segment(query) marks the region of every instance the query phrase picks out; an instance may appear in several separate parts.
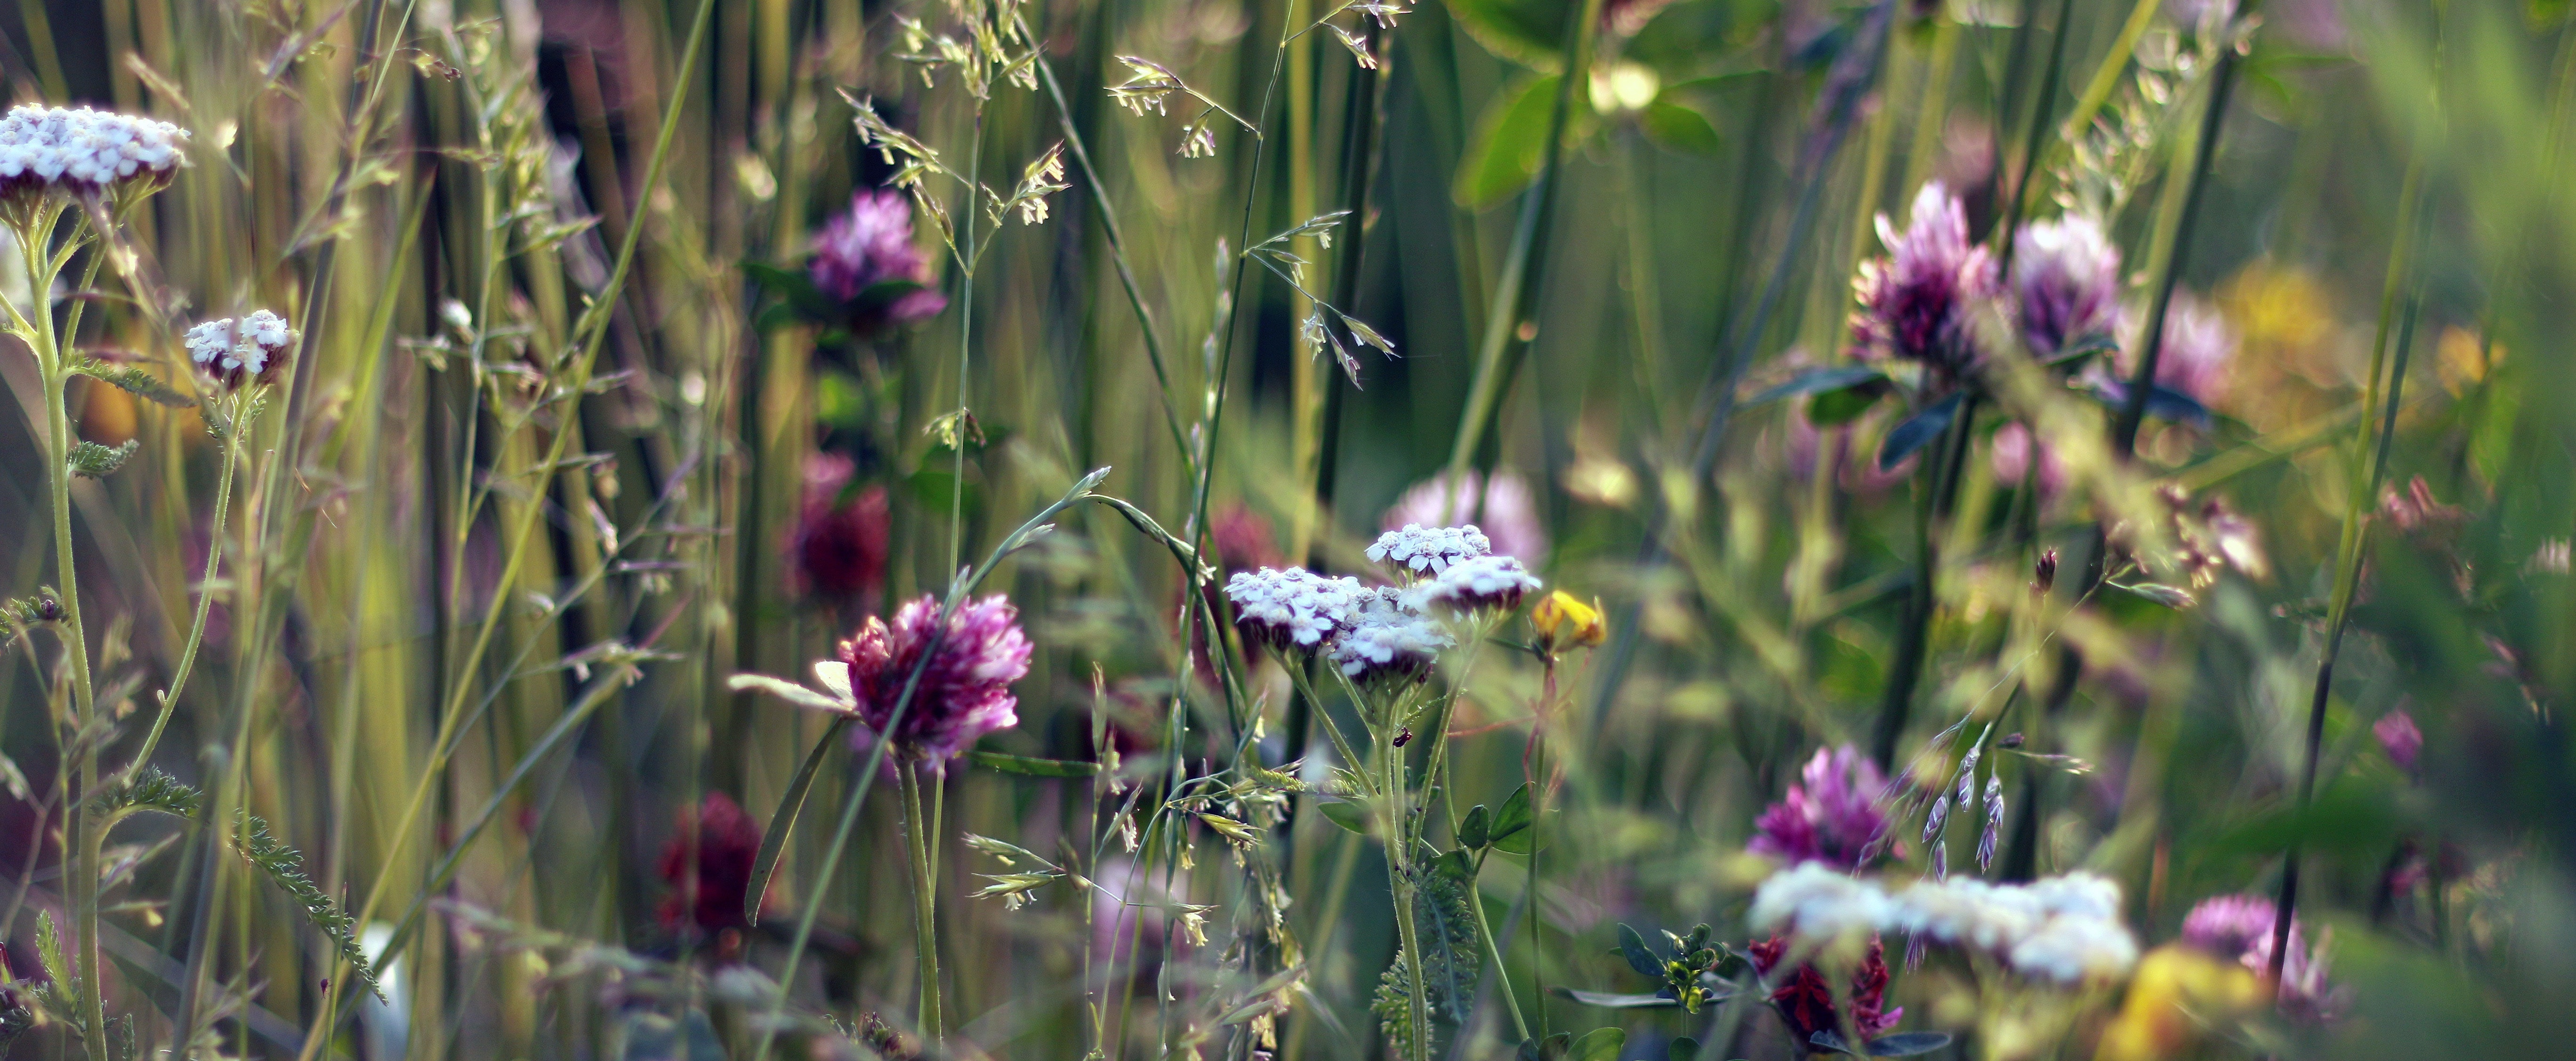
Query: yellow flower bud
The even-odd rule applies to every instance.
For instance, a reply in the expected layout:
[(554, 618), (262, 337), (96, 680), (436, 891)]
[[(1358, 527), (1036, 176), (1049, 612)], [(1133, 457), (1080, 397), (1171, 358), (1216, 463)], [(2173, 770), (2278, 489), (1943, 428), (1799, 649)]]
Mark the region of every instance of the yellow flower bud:
[(1533, 607), (1530, 618), (1542, 648), (1546, 650), (1569, 647), (1597, 647), (1606, 641), (1606, 626), (1596, 600), (1590, 605), (1560, 590), (1550, 593)]

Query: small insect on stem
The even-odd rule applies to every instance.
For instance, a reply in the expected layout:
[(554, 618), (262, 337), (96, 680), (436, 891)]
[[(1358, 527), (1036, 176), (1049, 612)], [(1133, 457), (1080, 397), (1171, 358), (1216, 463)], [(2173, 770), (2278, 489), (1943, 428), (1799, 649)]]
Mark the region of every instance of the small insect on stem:
[(1402, 748), (1413, 738), (1413, 734), (1409, 727), (1405, 727), (1393, 740), (1393, 747)]

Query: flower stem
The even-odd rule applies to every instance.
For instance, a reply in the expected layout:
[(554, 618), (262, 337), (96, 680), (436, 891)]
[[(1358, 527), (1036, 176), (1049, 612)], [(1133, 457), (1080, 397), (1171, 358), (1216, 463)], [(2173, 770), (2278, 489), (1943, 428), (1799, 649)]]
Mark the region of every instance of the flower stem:
[[(918, 1025), (925, 1040), (934, 1045), (940, 1042), (942, 1017), (936, 937), (935, 906), (936, 887), (930, 857), (930, 823), (923, 810), (917, 764), (905, 761), (899, 768), (904, 804), (905, 829), (915, 887), (914, 915), (920, 986)], [(853, 783), (866, 784), (865, 778)]]
[(66, 809), (67, 848), (72, 854), (67, 890), (72, 906), (80, 990), (76, 1001), (84, 1047), (94, 1059), (107, 1057), (98, 935), (99, 880), (105, 822), (93, 805), (98, 791), (98, 742), (87, 731), (95, 709), (72, 536), (69, 455), (75, 442), (67, 408), (68, 362), (48, 299), (57, 275), (51, 243), (60, 215), (59, 208), (46, 204), (34, 224), (16, 233), (29, 285), (34, 335), (29, 337), (38, 360), (45, 410), (44, 459), (56, 558), (56, 590), (64, 611), (62, 640), (70, 663), (80, 797)]
[(205, 633), (223, 549), (228, 508), (240, 453), (240, 434), (249, 427), (248, 418), (241, 415), (246, 403), (234, 402), (233, 416), (227, 425), (208, 540), (208, 555), (191, 626), (170, 685), (158, 695), (162, 705), (145, 739), (123, 773), (128, 781), (146, 767), (189, 679)]

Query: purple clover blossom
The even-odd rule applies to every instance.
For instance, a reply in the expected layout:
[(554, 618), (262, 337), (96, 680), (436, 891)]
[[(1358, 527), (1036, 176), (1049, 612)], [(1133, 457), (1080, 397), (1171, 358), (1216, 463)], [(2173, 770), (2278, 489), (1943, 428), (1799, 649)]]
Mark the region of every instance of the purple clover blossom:
[(1772, 857), (1791, 867), (1816, 860), (1846, 871), (1858, 870), (1883, 853), (1891, 821), (1879, 797), (1887, 786), (1883, 773), (1851, 744), (1833, 749), (1819, 749), (1802, 770), (1803, 784), (1795, 783), (1757, 819), (1754, 836), (1746, 846), (1751, 853)]
[(1531, 566), (1546, 561), (1550, 539), (1539, 519), (1535, 497), (1528, 481), (1515, 472), (1498, 469), (1487, 478), (1471, 468), (1460, 476), (1460, 487), (1453, 498), (1445, 472), (1411, 486), (1381, 517), (1381, 530), (1396, 531), (1410, 523), (1434, 528), (1456, 524), (1475, 524), (1488, 536), (1492, 553), (1513, 557)]
[[(965, 752), (984, 734), (1017, 726), (1016, 701), (1008, 686), (1028, 673), (1032, 646), (1018, 625), (1016, 608), (1001, 594), (961, 603), (950, 619), (894, 738), (894, 752), (939, 765)], [(940, 600), (925, 595), (901, 607), (891, 626), (875, 616), (838, 648), (839, 664), (818, 664), (817, 673), (836, 696), (852, 703), (869, 730), (883, 732), (939, 618)]]
[[(914, 242), (911, 202), (900, 191), (855, 192), (849, 210), (830, 221), (815, 237), (808, 273), (815, 286), (828, 297), (846, 304), (858, 302), (871, 287), (890, 281), (905, 281), (927, 285), (933, 280), (927, 262)], [(946, 307), (946, 297), (928, 286), (899, 295), (882, 306), (860, 308), (875, 323), (904, 324), (934, 316)]]
[(1914, 201), (1906, 230), (1897, 233), (1884, 213), (1877, 218), (1877, 231), (1890, 256), (1863, 263), (1853, 284), (1860, 308), (1852, 317), (1852, 332), (1863, 353), (1918, 361), (1949, 377), (1961, 375), (1978, 356), (1971, 332), (1972, 309), (1978, 300), (1992, 296), (1998, 286), (1993, 262), (1986, 249), (1970, 244), (1963, 205), (1938, 181), (1925, 184)]
[[(2277, 909), (2271, 900), (2251, 894), (2218, 895), (2201, 902), (2187, 914), (2182, 929), (2181, 943), (2223, 959), (2232, 959), (2259, 974), (2269, 974)], [(2339, 1014), (2345, 997), (2328, 981), (2323, 942), (2313, 953), (2305, 944), (2299, 922), (2294, 915), (2288, 929), (2288, 950), (2277, 991), (2278, 1004), (2286, 1015), (2309, 1021), (2329, 1021)]]
[(2238, 338), (2216, 306), (2186, 293), (2177, 292), (2168, 307), (2155, 380), (2157, 384), (2188, 396), (2207, 407), (2218, 398), (2238, 346)]
[(2112, 336), (2119, 322), (2120, 255), (2093, 218), (2071, 213), (2057, 220), (2025, 224), (2015, 237), (2012, 283), (2022, 334), (2033, 353), (2043, 358), (2054, 357), (2088, 338)]
[(2423, 733), (2407, 711), (2391, 711), (2372, 726), (2374, 736), (2392, 762), (2405, 772), (2412, 773), (2416, 772), (2424, 740)]

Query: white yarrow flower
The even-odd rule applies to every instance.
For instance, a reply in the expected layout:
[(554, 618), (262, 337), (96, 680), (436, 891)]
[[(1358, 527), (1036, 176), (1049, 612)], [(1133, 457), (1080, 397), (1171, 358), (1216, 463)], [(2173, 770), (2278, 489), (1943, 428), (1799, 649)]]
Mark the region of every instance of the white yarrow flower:
[(1847, 876), (1821, 862), (1811, 861), (1772, 875), (1759, 888), (1747, 917), (1756, 932), (1785, 932), (1804, 950), (1856, 956), (1871, 936), (1886, 927), (1893, 918), (1894, 905), (1876, 883)]
[(167, 122), (87, 108), (51, 108), (30, 104), (12, 108), (0, 122), (0, 181), (17, 186), (56, 187), (78, 192), (95, 192), (122, 180), (163, 175), (185, 161), (180, 147), (190, 134)]
[(1453, 564), (1490, 554), (1491, 540), (1474, 525), (1426, 528), (1409, 522), (1401, 529), (1385, 532), (1366, 550), (1370, 561), (1388, 563), (1412, 573), (1440, 573)]
[(1437, 607), (1464, 611), (1491, 608), (1507, 610), (1517, 607), (1524, 594), (1540, 589), (1544, 584), (1526, 570), (1519, 560), (1509, 556), (1487, 554), (1450, 564), (1436, 576), (1419, 581), (1405, 591), (1407, 603), (1418, 610), (1429, 611)]
[(1455, 643), (1434, 621), (1404, 603), (1401, 593), (1388, 586), (1366, 591), (1352, 610), (1347, 628), (1334, 640), (1330, 657), (1346, 675), (1360, 682), (1382, 677), (1419, 678), (1427, 676), (1440, 651)]
[(1237, 627), (1254, 639), (1283, 651), (1293, 648), (1311, 652), (1350, 623), (1352, 612), (1368, 593), (1355, 578), (1319, 576), (1295, 566), (1284, 571), (1264, 567), (1256, 572), (1237, 572), (1230, 578), (1225, 592), (1235, 606)]

